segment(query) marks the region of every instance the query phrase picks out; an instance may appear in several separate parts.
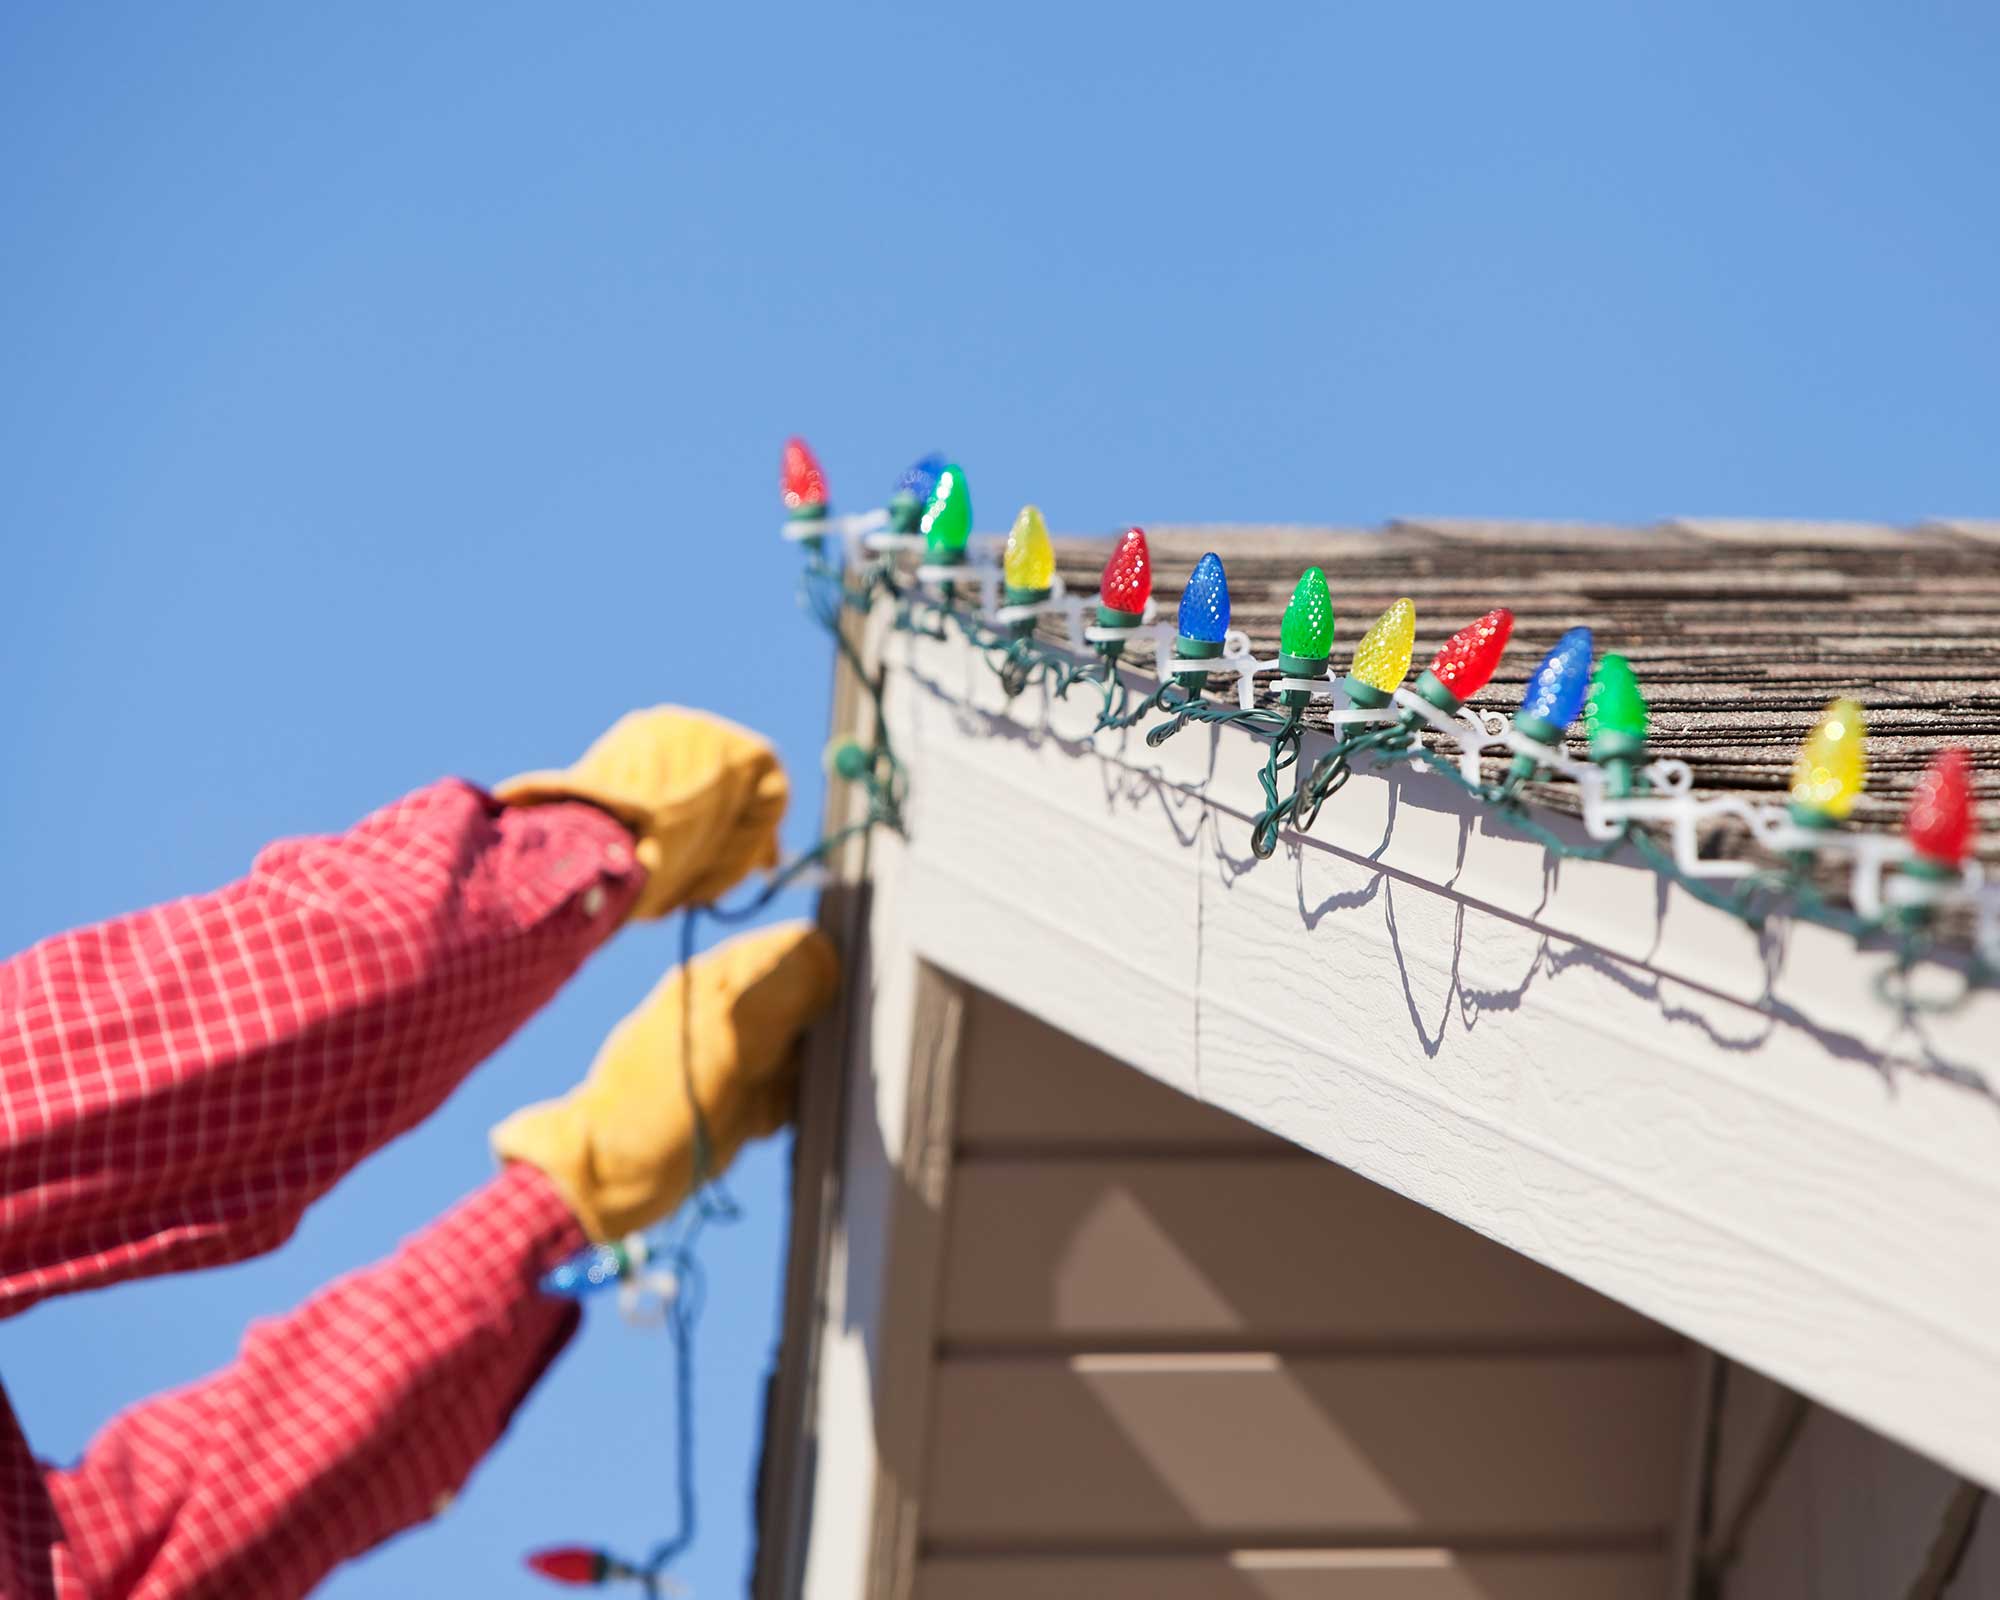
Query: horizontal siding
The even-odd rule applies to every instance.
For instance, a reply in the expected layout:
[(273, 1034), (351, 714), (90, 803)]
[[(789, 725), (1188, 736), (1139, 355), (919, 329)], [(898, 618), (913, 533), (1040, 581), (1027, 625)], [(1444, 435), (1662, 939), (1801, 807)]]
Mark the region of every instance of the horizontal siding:
[(1643, 1317), (1392, 1192), (1327, 1162), (1203, 1158), (1167, 1162), (1106, 1160), (1077, 1164), (1003, 1159), (962, 1163), (954, 1176), (941, 1313), (942, 1337), (974, 1345), (1048, 1341), (1120, 1346), (1199, 1343), (1261, 1348), (1273, 1343), (1451, 1348), (1473, 1342), (1671, 1344), (1673, 1337)]
[(1441, 1549), (1386, 1551), (1242, 1551), (1211, 1556), (1151, 1559), (1084, 1559), (934, 1560), (921, 1566), (914, 1600), (1217, 1600), (1659, 1600), (1667, 1583), (1664, 1557), (1645, 1553), (1468, 1553)]
[(1609, 1600), (1664, 1600), (1683, 1471), (1692, 1368), (1685, 1344), (1658, 1325), (1415, 1203), (1143, 1075), (1012, 1007), (975, 992), (968, 1001), (935, 1324), (912, 1600)]
[(1677, 1441), (1687, 1405), (1688, 1360), (1678, 1354), (1605, 1358), (1436, 1358), (1285, 1361), (1274, 1356), (1077, 1357), (1064, 1360), (942, 1362), (933, 1387), (926, 1535), (933, 1544), (1139, 1543), (1197, 1535), (1344, 1544), (1423, 1534), (1427, 1543), (1659, 1532), (1672, 1520), (1680, 1481)]

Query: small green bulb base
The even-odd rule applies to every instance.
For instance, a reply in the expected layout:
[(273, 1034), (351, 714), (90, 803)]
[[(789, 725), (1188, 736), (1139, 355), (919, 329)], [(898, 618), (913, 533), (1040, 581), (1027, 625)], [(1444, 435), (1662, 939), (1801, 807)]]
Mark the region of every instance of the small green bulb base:
[(1636, 789), (1636, 767), (1646, 759), (1646, 741), (1643, 736), (1608, 730), (1600, 730), (1591, 735), (1588, 747), (1591, 759), (1605, 770), (1607, 797), (1620, 799), (1630, 797)]
[[(1323, 679), (1326, 673), (1328, 658), (1299, 656), (1280, 651), (1279, 670), (1288, 677), (1304, 679)], [(1283, 694), (1284, 703), (1291, 708), (1302, 708), (1309, 704), (1313, 696), (1311, 692), (1300, 690), (1286, 690)]]
[[(1561, 747), (1564, 731), (1546, 719), (1524, 712), (1516, 713), (1513, 724), (1515, 730), (1530, 740), (1545, 746)], [(1508, 782), (1513, 783), (1523, 782), (1534, 776), (1542, 764), (1534, 757), (1524, 752), (1516, 754), (1510, 768)]]
[[(1195, 639), (1177, 632), (1174, 647), (1176, 656), (1186, 659), (1197, 659), (1208, 660), (1219, 658), (1223, 653), (1223, 643), (1216, 641)], [(1194, 670), (1175, 674), (1176, 680), (1184, 685), (1197, 686), (1204, 684), (1208, 675), (1205, 670)]]
[[(1413, 686), (1414, 692), (1447, 715), (1455, 715), (1462, 706), (1464, 702), (1449, 689), (1427, 667)], [(1415, 726), (1421, 722), (1421, 717), (1413, 711), (1406, 711), (1404, 717), (1405, 725)]]
[[(1919, 854), (1900, 864), (1900, 870), (1905, 876), (1938, 886), (1956, 882), (1962, 877), (1962, 867), (1935, 857)], [(1919, 902), (1897, 907), (1895, 913), (1896, 922), (1905, 929), (1920, 930), (1933, 920), (1934, 908), (1930, 905)]]
[(868, 774), (873, 759), (859, 742), (851, 738), (841, 738), (829, 747), (826, 758), (827, 766), (832, 775), (846, 782), (857, 782)]
[[(1136, 630), (1143, 620), (1142, 615), (1116, 609), (1100, 602), (1097, 608), (1097, 625), (1109, 629)], [(1116, 660), (1121, 654), (1126, 645), (1122, 640), (1098, 641), (1095, 648), (1107, 659)]]
[(1794, 800), (1788, 803), (1787, 809), (1792, 821), (1800, 827), (1820, 831), (1830, 831), (1838, 828), (1840, 820), (1824, 809)]
[(828, 517), (829, 508), (826, 502), (816, 502), (802, 505), (790, 511), (787, 521), (791, 523), (798, 523), (822, 521)]
[(1356, 709), (1375, 710), (1381, 709), (1391, 704), (1392, 694), (1349, 674), (1341, 679), (1341, 686), (1350, 705)]
[(891, 497), (887, 510), (890, 530), (899, 535), (916, 534), (920, 529), (923, 507), (922, 502), (913, 494), (907, 491), (899, 491)]
[(961, 548), (931, 546), (927, 548), (925, 555), (925, 563), (931, 566), (943, 567), (964, 565), (966, 559), (965, 551)]
[[(1009, 607), (1038, 605), (1048, 600), (1052, 591), (1046, 588), (1005, 585), (1003, 592), (1003, 604)], [(1014, 620), (1009, 624), (1010, 632), (1016, 637), (1026, 637), (1034, 632), (1037, 620), (1030, 617)]]

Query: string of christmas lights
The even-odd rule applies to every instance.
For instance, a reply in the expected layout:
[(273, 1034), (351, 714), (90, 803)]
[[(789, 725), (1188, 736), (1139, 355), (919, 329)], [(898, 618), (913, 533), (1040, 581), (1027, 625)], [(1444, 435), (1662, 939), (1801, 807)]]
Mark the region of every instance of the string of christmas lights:
[[(808, 583), (839, 583), (847, 605), (861, 611), (887, 597), (899, 628), (940, 639), (955, 630), (993, 664), (1010, 696), (1038, 683), (1057, 698), (1088, 682), (1103, 694), (1097, 730), (1130, 728), (1154, 712), (1165, 717), (1144, 736), (1156, 748), (1193, 722), (1235, 725), (1271, 742), (1260, 778), (1267, 804), (1252, 823), (1252, 850), (1267, 858), (1287, 828), (1304, 834), (1363, 758), (1377, 767), (1421, 761), (1558, 856), (1604, 858), (1627, 848), (1656, 872), (1759, 929), (1780, 912), (1890, 946), (1897, 959), (1877, 984), (1886, 999), (1908, 1010), (1946, 1009), (2000, 976), (2000, 881), (1990, 882), (1975, 855), (1970, 753), (1960, 746), (1939, 751), (1920, 781), (1898, 835), (1845, 826), (1866, 781), (1865, 712), (1852, 698), (1832, 702), (1799, 748), (1785, 805), (1696, 792), (1688, 763), (1648, 756), (1649, 708), (1629, 659), (1615, 652), (1598, 657), (1590, 628), (1571, 628), (1546, 652), (1512, 717), (1472, 708), (1512, 637), (1513, 613), (1498, 607), (1453, 633), (1412, 683), (1416, 606), (1399, 598), (1365, 630), (1344, 676), (1331, 671), (1337, 619), (1325, 571), (1312, 566), (1300, 575), (1281, 622), (1277, 656), (1262, 659), (1232, 622), (1226, 567), (1216, 551), (1201, 557), (1182, 592), (1174, 625), (1155, 621), (1152, 566), (1143, 531), (1132, 527), (1117, 539), (1094, 600), (1062, 591), (1042, 512), (1025, 507), (998, 552), (971, 533), (970, 489), (962, 466), (931, 456), (906, 473), (899, 496), (930, 486), (921, 512), (835, 519), (827, 505), (824, 474), (801, 439), (787, 444), (781, 487), (792, 516), (785, 535), (809, 547)], [(1932, 931), (1948, 910), (1971, 914), (1974, 952), (1949, 1000), (1919, 999), (1908, 981), (1917, 962), (1953, 955)], [(1588, 846), (1580, 848), (1532, 815), (1520, 792), (1527, 781), (1554, 778), (1574, 784)], [(1775, 864), (1702, 854), (1703, 830), (1736, 822)], [(1136, 701), (1120, 668), (1129, 646), (1151, 632), (1157, 687)], [(1307, 734), (1330, 723), (1335, 740), (1286, 791)], [(1839, 859), (1848, 867), (1844, 905), (1814, 883), (1814, 866)], [(1205, 696), (1213, 677), (1234, 678), (1234, 705)], [(1565, 736), (1582, 719), (1588, 760), (1571, 755)], [(1276, 670), (1276, 706), (1257, 705), (1259, 681)], [(1498, 783), (1483, 778), (1488, 755), (1509, 761)], [(1037, 635), (1045, 619), (1059, 625), (1061, 645)]]
[[(539, 1285), (544, 1293), (581, 1300), (614, 1291), (622, 1315), (634, 1326), (666, 1329), (673, 1368), (676, 1500), (676, 1527), (639, 1561), (595, 1545), (573, 1544), (536, 1549), (523, 1557), (527, 1569), (554, 1584), (577, 1587), (629, 1584), (651, 1598), (688, 1592), (665, 1570), (693, 1544), (698, 1529), (694, 1430), (694, 1341), (706, 1287), (697, 1248), (709, 1225), (740, 1222), (742, 1211), (716, 1174), (712, 1138), (692, 1080), (693, 985), (683, 985), (682, 1040), (683, 1085), (694, 1129), (691, 1198), (676, 1216), (654, 1229), (590, 1247), (554, 1268)], [(860, 819), (823, 836), (737, 906), (689, 906), (680, 918), (679, 965), (687, 970), (696, 955), (699, 920), (704, 916), (727, 925), (747, 922), (762, 914), (782, 892), (801, 885), (846, 843), (884, 824), (900, 832), (904, 779), (880, 712), (881, 678), (869, 675), (840, 626), (840, 596), (809, 582), (804, 597), (807, 608), (845, 652), (876, 708), (872, 745), (839, 739), (827, 750), (828, 777), (863, 787), (867, 801)], [(792, 452), (787, 450), (786, 482), (820, 497), (798, 502), (825, 514), (824, 481), (802, 444), (795, 472)]]
[[(1436, 770), (1558, 857), (1604, 859), (1627, 847), (1660, 875), (1759, 928), (1779, 910), (1868, 939), (1890, 938), (1904, 986), (1879, 985), (1886, 999), (1910, 1009), (1942, 1009), (1913, 997), (1906, 980), (1916, 962), (1943, 953), (1927, 931), (1937, 913), (1968, 908), (1975, 917), (1975, 954), (1953, 1005), (2000, 976), (2000, 882), (1989, 884), (1975, 854), (1969, 751), (1941, 750), (1918, 783), (1900, 837), (1843, 828), (1866, 782), (1865, 713), (1851, 698), (1833, 701), (1801, 746), (1783, 808), (1730, 796), (1698, 797), (1686, 762), (1648, 758), (1649, 709), (1628, 658), (1614, 652), (1597, 659), (1591, 629), (1569, 629), (1543, 657), (1511, 719), (1467, 706), (1491, 678), (1512, 635), (1513, 613), (1497, 607), (1452, 635), (1411, 685), (1417, 614), (1410, 598), (1396, 599), (1363, 633), (1344, 676), (1332, 676), (1336, 607), (1323, 569), (1302, 572), (1281, 620), (1278, 655), (1260, 659), (1232, 619), (1226, 570), (1218, 552), (1204, 553), (1188, 578), (1171, 625), (1157, 621), (1150, 550), (1139, 527), (1120, 534), (1092, 599), (1065, 592), (1042, 511), (1024, 506), (1003, 541), (975, 536), (965, 469), (942, 455), (925, 455), (901, 475), (884, 508), (844, 516), (833, 513), (825, 473), (803, 439), (791, 439), (781, 459), (782, 536), (808, 549), (801, 602), (832, 638), (874, 706), (870, 745), (843, 738), (828, 748), (828, 776), (865, 788), (863, 818), (823, 838), (738, 908), (691, 908), (682, 921), (682, 963), (692, 960), (698, 915), (745, 922), (854, 837), (882, 824), (901, 832), (907, 779), (887, 734), (881, 669), (871, 673), (840, 621), (890, 600), (897, 629), (943, 640), (957, 633), (987, 659), (1011, 697), (1037, 684), (1059, 699), (1085, 683), (1102, 692), (1096, 730), (1130, 730), (1154, 712), (1166, 717), (1144, 735), (1155, 749), (1192, 723), (1235, 725), (1270, 743), (1259, 777), (1267, 805), (1252, 822), (1252, 851), (1268, 858), (1286, 827), (1305, 833), (1364, 756), (1376, 767), (1414, 760)], [(662, 1230), (585, 1250), (544, 1279), (544, 1292), (582, 1298), (613, 1289), (628, 1320), (667, 1327), (675, 1370), (677, 1528), (640, 1562), (585, 1544), (542, 1548), (524, 1558), (530, 1570), (559, 1585), (632, 1584), (651, 1597), (685, 1592), (664, 1569), (694, 1542), (693, 1342), (703, 1283), (694, 1247), (709, 1223), (737, 1221), (741, 1211), (715, 1181), (707, 1124), (688, 1084), (695, 1129), (694, 1199)], [(1518, 791), (1544, 775), (1575, 783), (1589, 846), (1580, 848), (1530, 814)], [(1701, 856), (1700, 828), (1730, 818), (1785, 867)], [(1810, 880), (1813, 861), (1838, 852), (1851, 858), (1849, 905), (1830, 903)], [(1129, 645), (1151, 635), (1156, 688), (1135, 700), (1120, 668)], [(1285, 793), (1318, 702), (1335, 741)], [(1994, 1097), (1982, 1074), (1940, 1066), (1938, 1073)], [(1235, 704), (1205, 697), (1213, 676), (1234, 677)], [(1588, 761), (1571, 756), (1564, 737), (1583, 718)], [(1512, 757), (1500, 783), (1483, 780), (1488, 753)], [(1257, 705), (1258, 681), (1275, 669), (1277, 706)], [(1062, 646), (1038, 636), (1045, 617), (1061, 625)]]

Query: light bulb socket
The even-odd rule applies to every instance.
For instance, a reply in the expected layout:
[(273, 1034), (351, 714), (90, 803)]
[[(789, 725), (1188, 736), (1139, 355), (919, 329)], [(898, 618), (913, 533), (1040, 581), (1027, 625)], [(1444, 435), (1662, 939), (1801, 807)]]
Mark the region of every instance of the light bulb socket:
[[(1325, 677), (1329, 658), (1295, 656), (1281, 651), (1278, 660), (1281, 673), (1288, 677), (1304, 679), (1320, 679)], [(1297, 709), (1309, 705), (1313, 697), (1312, 692), (1299, 690), (1285, 690), (1282, 697), (1287, 707)]]
[(787, 520), (791, 523), (822, 521), (826, 519), (829, 513), (828, 503), (822, 501), (803, 504), (789, 511)]
[(1962, 864), (1934, 856), (1919, 853), (1901, 864), (1902, 870), (1911, 876), (1935, 883), (1951, 882), (1961, 877), (1963, 871)]
[(1591, 760), (1604, 768), (1606, 783), (1605, 793), (1610, 798), (1621, 799), (1630, 797), (1636, 789), (1635, 769), (1646, 757), (1646, 740), (1644, 735), (1610, 730), (1600, 730), (1589, 735), (1588, 750)]
[(1341, 686), (1350, 705), (1356, 709), (1377, 710), (1391, 704), (1392, 692), (1382, 690), (1350, 673), (1341, 679)]
[(825, 753), (825, 766), (829, 775), (846, 782), (858, 781), (866, 776), (872, 765), (872, 759), (868, 751), (854, 738), (842, 737), (830, 743)]
[[(1005, 585), (1004, 590), (1004, 604), (1009, 607), (1038, 605), (1048, 600), (1052, 591), (1048, 588)], [(1036, 618), (1029, 617), (1012, 620), (1009, 625), (1010, 633), (1017, 638), (1027, 637), (1036, 630)]]
[[(1455, 715), (1463, 705), (1463, 701), (1440, 681), (1431, 669), (1426, 668), (1413, 686), (1414, 692), (1447, 715)], [(1416, 713), (1406, 711), (1404, 718), (1405, 723), (1414, 726), (1422, 720)]]
[(1840, 819), (1823, 808), (1793, 800), (1788, 802), (1787, 810), (1793, 822), (1803, 828), (1820, 831), (1834, 831), (1840, 826)]
[[(1183, 633), (1177, 633), (1174, 646), (1176, 656), (1187, 659), (1217, 660), (1223, 653), (1224, 647), (1222, 642), (1194, 638)], [(1182, 684), (1199, 686), (1205, 682), (1208, 675), (1205, 670), (1176, 673), (1176, 680)]]
[(957, 548), (928, 545), (924, 557), (926, 564), (933, 566), (955, 566), (963, 564), (967, 559), (965, 550), (961, 547)]
[[(1100, 627), (1109, 629), (1136, 630), (1144, 618), (1139, 614), (1120, 610), (1100, 602), (1097, 608), (1097, 622)], [(1099, 654), (1107, 660), (1116, 660), (1121, 656), (1126, 644), (1123, 640), (1097, 641), (1096, 648)]]
[[(1547, 719), (1524, 711), (1517, 713), (1513, 721), (1514, 729), (1525, 737), (1545, 746), (1560, 748), (1563, 742), (1563, 730)], [(1524, 752), (1516, 754), (1510, 768), (1509, 777), (1512, 782), (1526, 781), (1539, 770), (1541, 763), (1533, 756)]]
[(887, 509), (890, 530), (903, 536), (919, 532), (923, 508), (922, 500), (908, 490), (900, 490), (891, 496)]
[(1605, 775), (1605, 793), (1609, 798), (1622, 799), (1632, 796), (1637, 786), (1634, 758), (1615, 754), (1599, 757), (1599, 764), (1603, 767)]
[(1642, 760), (1646, 752), (1646, 739), (1644, 735), (1602, 729), (1591, 734), (1588, 741), (1588, 752), (1593, 761), (1603, 764), (1619, 761), (1634, 764)]

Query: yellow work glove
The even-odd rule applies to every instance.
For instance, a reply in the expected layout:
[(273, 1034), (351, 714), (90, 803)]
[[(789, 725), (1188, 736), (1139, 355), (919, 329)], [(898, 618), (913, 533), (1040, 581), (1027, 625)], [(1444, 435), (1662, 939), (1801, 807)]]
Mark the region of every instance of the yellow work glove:
[(492, 1145), (499, 1158), (533, 1164), (551, 1179), (591, 1238), (604, 1243), (663, 1219), (687, 1196), (695, 1176), (695, 1124), (687, 1093), (690, 1082), (707, 1127), (711, 1178), (721, 1172), (746, 1140), (776, 1131), (790, 1118), (795, 1086), (794, 1046), (803, 1028), (834, 999), (839, 967), (830, 941), (810, 926), (798, 922), (740, 936), (682, 969), (676, 968), (607, 1036), (582, 1084), (562, 1098), (519, 1111), (493, 1130)]
[(788, 800), (788, 783), (775, 751), (763, 739), (723, 719), (681, 708), (664, 706), (626, 714), (566, 770), (530, 773), (506, 781), (494, 791), (503, 803), (522, 805), (579, 799), (594, 803), (620, 819), (635, 835), (635, 855), (649, 875), (630, 915), (637, 918), (656, 918), (682, 905), (710, 903), (754, 869), (774, 867), (778, 859), (777, 830)]

